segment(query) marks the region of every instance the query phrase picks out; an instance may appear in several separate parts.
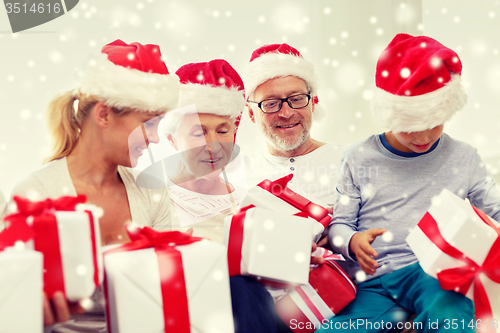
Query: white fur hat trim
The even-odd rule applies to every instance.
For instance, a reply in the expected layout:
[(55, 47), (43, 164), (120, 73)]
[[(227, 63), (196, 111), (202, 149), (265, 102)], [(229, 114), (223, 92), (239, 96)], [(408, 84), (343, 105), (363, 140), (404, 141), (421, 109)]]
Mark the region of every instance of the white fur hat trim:
[(102, 99), (109, 107), (124, 108), (131, 108), (141, 111), (168, 111), (174, 109), (177, 105), (179, 93), (179, 78), (174, 74), (165, 75), (161, 74), (144, 72), (138, 70), (116, 65), (107, 59), (107, 55), (101, 54), (97, 60), (84, 72), (80, 79), (79, 89), (81, 93), (95, 96)]
[(380, 120), (385, 127), (394, 132), (414, 132), (427, 130), (443, 124), (452, 118), (455, 113), (463, 108), (467, 102), (467, 97), (462, 84), (460, 75), (454, 74), (446, 85), (439, 89), (422, 95), (412, 96), (402, 96), (389, 93), (377, 87), (371, 105), (374, 116)]
[(205, 113), (223, 116), (228, 116), (232, 118), (236, 118), (240, 116), (244, 109), (245, 105), (244, 92), (235, 87), (229, 88), (225, 86), (213, 86), (189, 83), (181, 84), (178, 107), (183, 107), (189, 105), (194, 104), (198, 113)]

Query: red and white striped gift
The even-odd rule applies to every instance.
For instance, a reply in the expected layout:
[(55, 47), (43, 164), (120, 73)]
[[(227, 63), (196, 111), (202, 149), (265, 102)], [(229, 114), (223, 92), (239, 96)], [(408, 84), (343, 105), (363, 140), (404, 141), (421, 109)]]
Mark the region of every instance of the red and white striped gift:
[(311, 333), (318, 329), (354, 299), (356, 294), (357, 289), (355, 285), (347, 275), (340, 267), (333, 258), (326, 258), (325, 263), (319, 266), (310, 273), (309, 283), (295, 288), (279, 300), (276, 304), (276, 312), (294, 333)]

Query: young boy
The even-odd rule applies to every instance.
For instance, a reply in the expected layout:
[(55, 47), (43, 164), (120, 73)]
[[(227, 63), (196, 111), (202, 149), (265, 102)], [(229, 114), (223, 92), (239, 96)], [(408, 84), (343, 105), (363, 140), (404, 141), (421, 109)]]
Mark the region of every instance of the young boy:
[(339, 330), (357, 332), (378, 332), (404, 328), (408, 313), (416, 313), (413, 326), (419, 332), (452, 332), (452, 319), (461, 324), (457, 332), (473, 332), (474, 308), (473, 302), (459, 293), (442, 290), (437, 280), (422, 271), (415, 256), (405, 241), (410, 230), (415, 227), (430, 206), (432, 198), (446, 188), (462, 198), (468, 198), (472, 204), (500, 222), (500, 194), (475, 149), (467, 144), (455, 140), (443, 133), (444, 123), (466, 104), (467, 97), (460, 82), (462, 65), (456, 53), (433, 39), (423, 36), (415, 37), (405, 34), (398, 34), (383, 52), (377, 64), (376, 75), (377, 94), (372, 105), (375, 114), (390, 131), (372, 136), (348, 148), (342, 161), (337, 190), (339, 194), (329, 235), (333, 247), (349, 259), (348, 272), (358, 285), (357, 298), (324, 326), (322, 331)]

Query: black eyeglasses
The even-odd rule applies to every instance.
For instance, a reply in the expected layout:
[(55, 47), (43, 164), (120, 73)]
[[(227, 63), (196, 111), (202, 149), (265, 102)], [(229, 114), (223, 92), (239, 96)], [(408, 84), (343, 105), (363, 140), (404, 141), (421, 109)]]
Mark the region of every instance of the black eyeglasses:
[(310, 103), (311, 97), (310, 93), (306, 94), (299, 94), (287, 97), (288, 98), (277, 98), (264, 100), (260, 102), (247, 101), (251, 103), (257, 104), (260, 109), (261, 109), (263, 113), (274, 113), (280, 111), (284, 102), (287, 102), (290, 108), (295, 109), (299, 109), (305, 107)]

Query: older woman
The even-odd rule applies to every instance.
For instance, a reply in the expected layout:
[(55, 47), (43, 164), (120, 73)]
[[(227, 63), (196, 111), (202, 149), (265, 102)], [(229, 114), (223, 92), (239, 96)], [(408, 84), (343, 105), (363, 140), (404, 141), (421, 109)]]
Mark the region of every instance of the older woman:
[[(179, 109), (168, 113), (160, 126), (160, 132), (166, 133), (168, 140), (177, 153), (164, 164), (167, 175), (167, 182), (178, 218), (173, 220), (172, 229), (192, 228), (194, 235), (206, 237), (222, 243), (224, 218), (234, 212), (246, 191), (244, 187), (236, 185), (239, 179), (241, 184), (246, 184), (246, 174), (237, 155), (238, 150), (234, 143), (239, 118), (245, 106), (242, 81), (237, 72), (224, 60), (219, 59), (203, 63), (193, 63), (182, 66), (176, 73), (181, 81)], [(270, 333), (289, 331), (286, 326), (276, 315), (272, 298), (262, 285), (249, 277), (235, 276), (230, 279), (232, 306), (236, 332), (241, 333), (253, 332)], [(225, 170), (232, 167), (234, 178), (228, 177)]]
[[(223, 225), (224, 217), (234, 212), (247, 190), (235, 184), (227, 176), (225, 170), (229, 163), (236, 165), (240, 157), (234, 143), (238, 122), (245, 105), (243, 93), (243, 84), (237, 72), (224, 60), (217, 59), (204, 63), (195, 63), (182, 66), (176, 73), (181, 81), (179, 108), (167, 114), (160, 127), (160, 131), (165, 133), (170, 144), (178, 153), (171, 157), (166, 165), (168, 178), (167, 182), (178, 218), (172, 226), (177, 229), (193, 228), (194, 235), (206, 237), (222, 243)], [(244, 170), (240, 170), (240, 177), (245, 177)]]
[[(48, 128), (53, 140), (53, 152), (45, 166), (34, 172), (14, 188), (12, 195), (19, 195), (38, 200), (66, 195), (86, 194), (89, 203), (93, 203), (103, 208), (103, 214), (100, 218), (100, 226), (103, 245), (123, 243), (129, 240), (123, 225), (132, 220), (136, 223), (161, 230), (170, 228), (169, 196), (163, 191), (157, 191), (140, 188), (135, 184), (134, 178), (129, 168), (137, 163), (138, 158), (149, 143), (158, 141), (157, 127), (162, 115), (177, 104), (179, 84), (177, 77), (170, 75), (164, 63), (158, 45), (127, 44), (118, 40), (103, 47), (99, 59), (93, 61), (77, 89), (60, 94), (50, 104), (47, 113)], [(53, 332), (106, 332), (104, 317), (102, 293), (96, 292), (93, 298), (95, 306), (92, 310), (98, 316), (91, 321), (71, 321), (55, 327)], [(50, 324), (68, 319), (70, 311), (61, 293), (52, 300), (55, 312), (51, 311), (50, 304), (45, 301), (44, 310), (45, 323)]]

